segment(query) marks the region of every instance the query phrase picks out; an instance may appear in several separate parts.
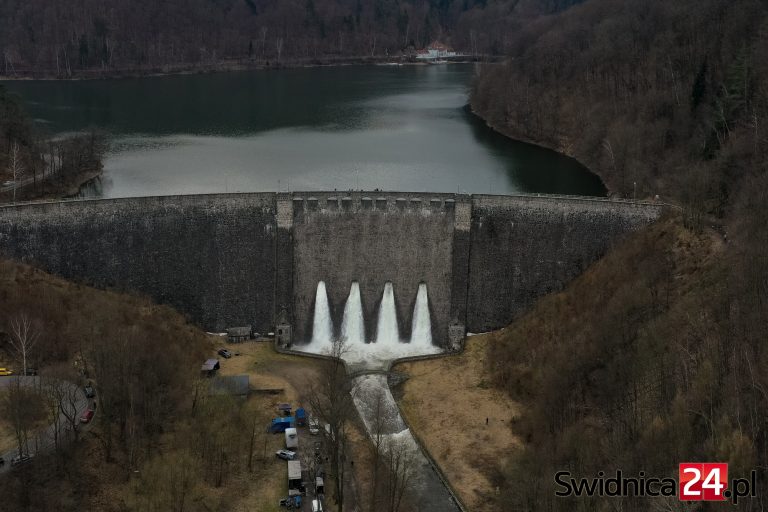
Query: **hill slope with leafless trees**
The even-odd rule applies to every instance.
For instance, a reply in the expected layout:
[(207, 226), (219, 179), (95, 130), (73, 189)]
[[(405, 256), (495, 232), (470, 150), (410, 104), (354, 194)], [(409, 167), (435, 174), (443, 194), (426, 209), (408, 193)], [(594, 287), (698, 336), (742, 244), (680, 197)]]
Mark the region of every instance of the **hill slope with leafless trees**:
[(580, 159), (603, 177), (613, 194), (623, 197), (659, 198), (675, 204), (668, 219), (629, 239), (563, 292), (544, 299), (530, 313), (498, 335), (498, 344), (487, 357), (494, 384), (529, 408), (513, 428), (527, 442), (522, 453), (510, 458), (502, 470), (505, 510), (680, 510), (677, 500), (555, 499), (554, 473), (567, 468), (576, 477), (593, 478), (598, 472), (677, 477), (677, 463), (696, 459), (730, 462), (730, 476), (747, 477), (757, 471), (757, 498), (740, 502), (736, 510), (762, 510), (765, 497), (768, 453), (768, 353), (764, 347), (768, 334), (768, 259), (768, 195), (768, 13), (765, 2), (754, 0), (645, 1), (589, 0), (562, 13), (541, 17), (514, 36), (505, 64), (485, 66), (473, 86), (472, 109), (506, 135), (558, 149)]

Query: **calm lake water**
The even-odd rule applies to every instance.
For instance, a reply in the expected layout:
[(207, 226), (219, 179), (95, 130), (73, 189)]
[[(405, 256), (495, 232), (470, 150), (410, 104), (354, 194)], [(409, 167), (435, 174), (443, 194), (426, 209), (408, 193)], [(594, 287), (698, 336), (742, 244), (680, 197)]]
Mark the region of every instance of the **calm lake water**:
[(110, 142), (103, 180), (90, 192), (109, 197), (249, 191), (359, 189), (483, 193), (539, 192), (584, 195), (606, 195), (601, 181), (575, 161), (547, 150), (509, 140), (491, 130), (465, 109), (473, 65), (436, 65), (432, 66), (383, 66), (316, 68), (90, 81), (24, 81), (4, 83), (9, 89), (21, 95), (38, 123), (53, 133), (66, 133), (96, 127), (107, 132)]

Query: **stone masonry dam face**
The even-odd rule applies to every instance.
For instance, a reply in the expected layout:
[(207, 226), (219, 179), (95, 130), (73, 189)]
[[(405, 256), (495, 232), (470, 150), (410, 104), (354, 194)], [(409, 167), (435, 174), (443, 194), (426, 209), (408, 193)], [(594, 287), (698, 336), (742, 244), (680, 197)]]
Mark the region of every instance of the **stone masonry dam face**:
[(229, 326), (250, 325), (263, 334), (281, 324), (296, 343), (310, 341), (317, 283), (325, 282), (332, 321), (338, 330), (352, 281), (359, 284), (366, 333), (373, 333), (385, 283), (393, 286), (400, 336), (408, 339), (419, 285), (427, 284), (433, 341), (439, 346), (455, 345), (466, 331), (481, 332), (506, 326), (544, 294), (559, 290), (630, 232), (655, 221), (663, 213), (661, 204), (600, 199), (547, 196), (508, 196), (375, 192), (299, 192), (196, 195), (54, 202), (0, 207), (0, 257), (26, 262), (63, 277), (99, 287), (138, 292), (176, 308), (205, 329), (219, 331)]

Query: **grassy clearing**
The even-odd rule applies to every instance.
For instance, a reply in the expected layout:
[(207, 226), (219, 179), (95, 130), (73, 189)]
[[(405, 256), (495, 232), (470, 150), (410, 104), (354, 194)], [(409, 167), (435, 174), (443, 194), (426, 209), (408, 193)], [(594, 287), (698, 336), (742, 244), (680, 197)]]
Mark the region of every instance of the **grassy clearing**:
[[(277, 415), (277, 403), (290, 402), (295, 408), (306, 404), (305, 398), (312, 380), (316, 376), (318, 360), (279, 353), (268, 342), (249, 342), (235, 345), (226, 343), (222, 338), (211, 337), (213, 352), (224, 346), (236, 355), (229, 359), (220, 359), (221, 375), (248, 375), (251, 388), (257, 391), (248, 397), (248, 407), (265, 411), (269, 414)], [(274, 452), (283, 447), (284, 437), (281, 433), (267, 436), (267, 446), (259, 446), (258, 457), (264, 456), (264, 462), (260, 462), (252, 473), (241, 475), (228, 486), (228, 502), (233, 512), (243, 512), (255, 510), (268, 512), (280, 510), (279, 499), (287, 495), (287, 484), (286, 463), (274, 457)], [(303, 428), (300, 435), (300, 449), (308, 449), (313, 439)], [(261, 390), (278, 390), (282, 391), (275, 394), (257, 392)]]
[(512, 433), (510, 423), (520, 412), (520, 406), (503, 393), (491, 388), (486, 378), (488, 363), (489, 347), (497, 341), (497, 335), (492, 333), (468, 338), (465, 352), (457, 356), (399, 364), (394, 369), (408, 375), (408, 379), (396, 391), (402, 411), (414, 432), (423, 442), (465, 504), (471, 509), (488, 509), (488, 498), (496, 494), (495, 477), (507, 458), (513, 455), (520, 442)]

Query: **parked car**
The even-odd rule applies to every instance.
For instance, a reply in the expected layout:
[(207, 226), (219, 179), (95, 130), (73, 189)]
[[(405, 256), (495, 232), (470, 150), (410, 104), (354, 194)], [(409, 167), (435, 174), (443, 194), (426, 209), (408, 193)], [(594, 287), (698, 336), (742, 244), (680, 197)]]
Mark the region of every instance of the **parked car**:
[(6, 181), (5, 180), (2, 184), (3, 187), (9, 187), (14, 185), (15, 183), (14, 181), (10, 180)]
[(312, 499), (312, 512), (323, 512), (322, 502), (318, 499), (314, 499), (313, 501)]
[(296, 457), (296, 453), (292, 451), (283, 449), (281, 449), (276, 452), (276, 456), (281, 459), (288, 461), (289, 460), (294, 460)]
[(94, 415), (94, 410), (90, 409), (87, 409), (80, 418), (80, 422), (85, 424), (89, 423), (92, 419)]
[(28, 376), (37, 376), (38, 374), (38, 370), (35, 368), (30, 368), (28, 367), (25, 372), (25, 375)]
[(84, 391), (85, 395), (87, 398), (91, 398), (95, 397), (95, 393), (94, 388), (90, 385), (88, 385), (84, 387)]
[(33, 456), (25, 454), (20, 454), (22, 455), (17, 455), (16, 457), (12, 458), (11, 463), (12, 466), (16, 466), (29, 462)]
[(5, 368), (0, 368), (0, 376), (9, 376), (13, 374), (13, 372), (12, 371)]
[(219, 355), (225, 358), (231, 358), (233, 354), (228, 350), (223, 348), (218, 351), (218, 355)]
[(320, 424), (319, 420), (315, 417), (311, 417), (309, 421), (309, 431), (311, 435), (315, 435), (319, 434), (320, 428)]

